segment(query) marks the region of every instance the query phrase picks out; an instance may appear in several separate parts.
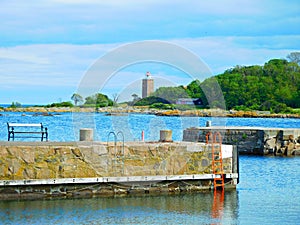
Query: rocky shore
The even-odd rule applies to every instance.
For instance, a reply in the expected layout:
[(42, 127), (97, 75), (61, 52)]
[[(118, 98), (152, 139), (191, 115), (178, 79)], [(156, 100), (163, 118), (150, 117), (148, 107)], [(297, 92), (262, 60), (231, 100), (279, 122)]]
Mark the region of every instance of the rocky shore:
[(176, 109), (172, 110), (167, 110), (153, 109), (146, 107), (129, 107), (106, 107), (100, 108), (88, 107), (53, 107), (49, 108), (45, 107), (31, 107), (9, 108), (4, 108), (0, 109), (0, 113), (3, 112), (28, 112), (35, 113), (36, 116), (50, 116), (61, 113), (68, 112), (89, 112), (106, 113), (107, 116), (122, 115), (129, 113), (134, 113), (151, 114), (159, 116), (170, 116), (207, 117), (235, 117), (258, 118), (300, 118), (300, 114), (271, 114), (270, 112), (252, 111), (241, 111), (214, 109), (198, 109), (181, 111)]

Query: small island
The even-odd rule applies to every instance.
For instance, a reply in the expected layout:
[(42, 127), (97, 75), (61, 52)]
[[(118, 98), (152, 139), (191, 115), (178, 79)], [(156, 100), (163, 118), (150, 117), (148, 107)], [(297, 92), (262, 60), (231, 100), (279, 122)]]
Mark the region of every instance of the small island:
[[(72, 102), (68, 101), (40, 106), (22, 107), (21, 103), (17, 102), (13, 102), (10, 107), (0, 107), (0, 111), (27, 112), (32, 112), (41, 113), (41, 115), (47, 115), (51, 112), (59, 113), (64, 112), (93, 112), (106, 113), (109, 115), (118, 115), (122, 113), (139, 113), (154, 114), (160, 116), (188, 116), (209, 117), (213, 116), (230, 117), (264, 117), (271, 118), (275, 117), (286, 118), (300, 118), (300, 70), (299, 61), (300, 53), (291, 53), (288, 57), (289, 61), (285, 59), (271, 59), (262, 66), (255, 65), (251, 66), (235, 66), (234, 68), (227, 70), (223, 73), (209, 78), (203, 81), (195, 80), (185, 86), (181, 85), (176, 87), (160, 87), (154, 91), (154, 81), (149, 71), (146, 76), (142, 81), (143, 90), (142, 97), (133, 92), (131, 101), (119, 103), (117, 93), (111, 98), (104, 94), (99, 93), (83, 98), (79, 93), (74, 93), (71, 97)], [(213, 91), (212, 80), (217, 81), (222, 91), (222, 95), (219, 101), (209, 102), (203, 90), (209, 88)], [(290, 56), (295, 54), (299, 56), (295, 58)]]

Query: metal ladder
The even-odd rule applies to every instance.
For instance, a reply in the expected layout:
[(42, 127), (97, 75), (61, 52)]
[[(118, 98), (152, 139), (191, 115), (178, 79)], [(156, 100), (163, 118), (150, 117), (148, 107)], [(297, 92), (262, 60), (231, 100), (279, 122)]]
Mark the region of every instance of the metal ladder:
[[(109, 139), (111, 134), (113, 135), (114, 139), (114, 146), (112, 162), (112, 169), (115, 176), (120, 176), (124, 175), (124, 136), (122, 132), (120, 130), (117, 134), (114, 132), (109, 132), (107, 140), (107, 146), (109, 146)], [(118, 150), (117, 141), (118, 143), (118, 136), (121, 135), (122, 137), (122, 145), (120, 150)]]
[(220, 186), (223, 190), (224, 188), (224, 174), (223, 167), (222, 148), (222, 138), (220, 133), (218, 132), (214, 132), (213, 134), (210, 132), (209, 131), (206, 135), (206, 143), (208, 144), (210, 143), (211, 144), (212, 154), (212, 169), (214, 176), (214, 180), (213, 185), (215, 190), (219, 188)]

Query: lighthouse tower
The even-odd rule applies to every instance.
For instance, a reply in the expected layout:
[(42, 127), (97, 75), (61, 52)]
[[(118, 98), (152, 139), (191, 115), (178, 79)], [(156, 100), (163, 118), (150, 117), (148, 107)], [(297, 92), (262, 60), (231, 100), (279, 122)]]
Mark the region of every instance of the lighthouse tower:
[(144, 98), (150, 96), (150, 94), (154, 92), (154, 81), (151, 76), (151, 73), (149, 72), (146, 73), (146, 78), (142, 80), (142, 98)]

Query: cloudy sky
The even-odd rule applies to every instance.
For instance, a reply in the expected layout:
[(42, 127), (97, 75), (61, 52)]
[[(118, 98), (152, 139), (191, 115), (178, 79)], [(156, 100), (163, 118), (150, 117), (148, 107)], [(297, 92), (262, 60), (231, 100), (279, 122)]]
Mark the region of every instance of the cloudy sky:
[[(15, 100), (23, 104), (45, 104), (62, 101), (69, 101), (72, 94), (77, 91), (78, 86), (87, 72), (98, 59), (123, 45), (148, 40), (157, 40), (177, 45), (191, 52), (201, 59), (209, 68), (213, 76), (237, 65), (262, 65), (267, 61), (273, 58), (285, 58), (291, 52), (300, 50), (300, 5), (299, 0), (218, 0), (203, 1), (195, 0), (180, 1), (176, 0), (111, 0), (107, 1), (101, 0), (0, 0), (0, 103), (9, 104)], [(122, 100), (134, 93), (140, 95), (140, 80), (148, 70), (152, 73), (153, 77), (163, 85), (168, 84), (172, 85), (187, 84), (191, 81), (192, 77), (169, 65), (151, 62), (144, 62), (121, 68), (110, 77), (100, 91), (108, 95), (119, 94)]]

